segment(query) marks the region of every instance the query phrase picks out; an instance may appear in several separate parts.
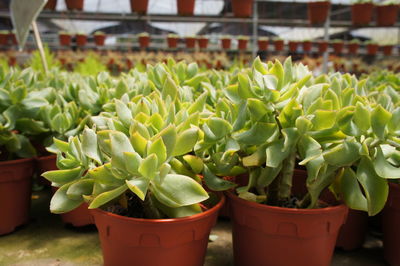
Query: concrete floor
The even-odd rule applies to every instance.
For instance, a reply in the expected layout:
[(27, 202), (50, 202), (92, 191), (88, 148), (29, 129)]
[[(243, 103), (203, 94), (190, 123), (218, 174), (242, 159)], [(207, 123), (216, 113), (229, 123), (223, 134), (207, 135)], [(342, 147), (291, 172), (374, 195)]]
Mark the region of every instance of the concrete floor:
[[(50, 195), (50, 191), (40, 191), (33, 194), (32, 201), (31, 222), (27, 225), (21, 227), (15, 232), (5, 236), (0, 236), (0, 266), (89, 266), (102, 265), (102, 259), (101, 250), (95, 226), (90, 226), (82, 228), (74, 228), (63, 225), (60, 219), (57, 215), (50, 214), (48, 210)], [(383, 259), (382, 244), (381, 240), (369, 235), (362, 249), (350, 252), (336, 250), (334, 256), (332, 263), (333, 266), (373, 266), (386, 265)], [(220, 219), (211, 234), (217, 236), (216, 240), (209, 243), (206, 258), (205, 266), (224, 266), (233, 265), (232, 245), (229, 220)]]

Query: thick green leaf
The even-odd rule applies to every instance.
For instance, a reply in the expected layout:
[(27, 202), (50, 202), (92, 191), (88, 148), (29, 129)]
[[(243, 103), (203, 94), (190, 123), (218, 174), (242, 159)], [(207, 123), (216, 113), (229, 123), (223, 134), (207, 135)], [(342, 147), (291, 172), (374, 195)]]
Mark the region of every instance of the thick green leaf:
[(371, 124), (373, 131), (378, 138), (383, 139), (384, 139), (386, 126), (389, 121), (390, 121), (391, 117), (391, 113), (384, 109), (382, 106), (378, 105), (371, 113)]
[(129, 127), (133, 119), (131, 110), (126, 106), (126, 104), (119, 100), (115, 99), (115, 103), (117, 115), (120, 120), (124, 125), (124, 126)]
[(235, 133), (232, 137), (236, 140), (241, 144), (252, 145), (259, 145), (264, 143), (268, 141), (272, 141), (274, 139), (278, 129), (277, 125), (274, 123), (272, 123), (257, 122), (248, 130), (244, 131), (240, 133)]
[(81, 177), (83, 173), (83, 171), (82, 167), (76, 167), (76, 168), (65, 170), (61, 170), (47, 171), (41, 175), (53, 183), (62, 184), (68, 183), (77, 179)]
[(157, 156), (153, 153), (152, 153), (142, 161), (142, 162), (138, 169), (139, 173), (144, 177), (150, 180), (154, 178), (156, 175), (158, 168), (158, 161)]
[(69, 188), (71, 184), (65, 184), (65, 185), (59, 188), (54, 194), (51, 200), (50, 205), (50, 212), (58, 214), (68, 212), (78, 207), (83, 203), (83, 199), (81, 199), (75, 200), (68, 197), (66, 193)]
[(138, 177), (130, 180), (126, 180), (126, 184), (131, 191), (137, 195), (140, 199), (144, 201), (145, 197), (146, 197), (147, 191), (149, 187), (150, 182), (149, 179), (142, 177)]
[(380, 146), (379, 145), (376, 149), (376, 157), (374, 161), (373, 160), (373, 164), (375, 171), (380, 177), (388, 179), (399, 179), (400, 177), (400, 168), (394, 166), (389, 163), (386, 159), (384, 155)]
[(83, 199), (82, 196), (85, 195), (91, 195), (93, 190), (94, 180), (92, 179), (82, 179), (72, 184), (69, 187), (66, 193), (67, 195), (70, 199), (79, 200)]
[(126, 169), (125, 164), (124, 156), (124, 152), (134, 152), (134, 149), (133, 149), (130, 141), (126, 135), (122, 133), (117, 131), (114, 131), (110, 133), (111, 145), (111, 162), (113, 166), (114, 167), (125, 170)]
[(190, 128), (178, 134), (175, 147), (173, 154), (173, 156), (177, 156), (186, 154), (193, 150), (194, 147), (199, 137), (199, 130), (196, 128)]
[(163, 142), (162, 138), (158, 138), (157, 140), (152, 143), (151, 144), (148, 150), (148, 155), (153, 154), (157, 155), (158, 163), (160, 165), (166, 161), (167, 155), (166, 147)]
[(222, 191), (230, 189), (235, 187), (237, 185), (233, 183), (216, 176), (212, 173), (206, 165), (204, 165), (203, 170), (203, 174), (205, 183), (207, 186), (209, 188), (214, 191)]
[(102, 206), (107, 203), (115, 199), (124, 193), (128, 188), (126, 184), (112, 190), (104, 192), (95, 197), (93, 201), (90, 203), (89, 208), (90, 209), (95, 209)]
[(97, 136), (95, 132), (91, 129), (87, 128), (83, 131), (82, 136), (82, 152), (88, 157), (100, 164), (102, 163), (102, 161), (100, 157), (100, 153), (98, 147), (97, 140)]
[(368, 207), (367, 200), (364, 195), (358, 182), (357, 177), (353, 170), (350, 168), (346, 167), (343, 172), (340, 185), (341, 193), (346, 204), (350, 208), (355, 210), (368, 211)]

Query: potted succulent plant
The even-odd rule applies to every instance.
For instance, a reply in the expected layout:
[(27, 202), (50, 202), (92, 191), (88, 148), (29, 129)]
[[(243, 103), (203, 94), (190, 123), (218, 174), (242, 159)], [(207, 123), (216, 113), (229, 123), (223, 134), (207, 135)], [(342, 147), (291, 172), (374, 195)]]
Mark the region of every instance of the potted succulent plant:
[(81, 32), (82, 33), (77, 33), (75, 36), (77, 46), (83, 47), (84, 46), (87, 44), (87, 36), (86, 34)]
[(309, 53), (312, 49), (312, 42), (309, 40), (305, 40), (302, 42), (303, 50), (305, 53)]
[(288, 44), (289, 50), (292, 54), (293, 53), (297, 52), (297, 50), (299, 42), (297, 41), (289, 41)]
[(330, 1), (326, 1), (322, 0), (323, 1), (312, 1), (308, 2), (308, 17), (310, 24), (321, 24), (325, 22), (327, 18), (331, 4)]
[(337, 55), (341, 55), (343, 51), (344, 45), (344, 44), (343, 40), (337, 39), (338, 40), (333, 40), (332, 42), (332, 46), (335, 54)]
[(284, 47), (284, 40), (283, 40), (279, 38), (274, 38), (274, 42), (275, 50), (276, 51), (278, 52), (283, 51)]
[(376, 42), (372, 41), (367, 41), (365, 44), (368, 56), (369, 55), (376, 55), (378, 51), (379, 47), (379, 46)]
[(208, 37), (204, 36), (201, 36), (197, 38), (197, 40), (199, 48), (204, 49), (206, 49), (208, 47), (208, 43), (209, 41)]
[(174, 34), (168, 34), (167, 37), (167, 42), (168, 48), (177, 48), (179, 37), (178, 35)]
[(249, 40), (249, 37), (247, 36), (238, 36), (238, 49), (241, 50), (245, 50), (247, 49), (247, 45)]
[(352, 4), (351, 8), (351, 12), (352, 20), (353, 25), (359, 26), (363, 25), (367, 25), (371, 22), (374, 8), (374, 4), (373, 4), (372, 0), (357, 0)]
[(67, 32), (63, 31), (59, 32), (59, 39), (60, 45), (65, 46), (70, 46), (71, 44), (71, 34)]
[(195, 0), (177, 0), (177, 11), (179, 15), (188, 16), (193, 16), (194, 12), (195, 2)]
[(382, 50), (384, 55), (387, 56), (388, 56), (392, 55), (393, 45), (383, 45), (382, 47), (381, 45), (381, 50)]
[(135, 12), (139, 14), (145, 14), (147, 13), (148, 5), (148, 0), (130, 0), (130, 5), (132, 13), (133, 12)]
[(253, 0), (231, 0), (232, 10), (235, 17), (250, 17), (252, 14), (253, 4)]
[(149, 47), (150, 41), (150, 37), (148, 33), (147, 32), (143, 32), (143, 33), (138, 34), (138, 40), (140, 48), (144, 49), (148, 47)]
[(317, 42), (318, 46), (318, 50), (320, 54), (322, 54), (326, 52), (328, 50), (329, 44), (328, 42), (324, 40), (321, 40)]
[(95, 45), (96, 44), (98, 46), (104, 46), (106, 38), (107, 37), (105, 33), (100, 31), (96, 31), (94, 34)]
[[(105, 265), (121, 265), (130, 260), (140, 265), (158, 265), (167, 261), (176, 265), (203, 265), (204, 258), (211, 226), (215, 223), (218, 211), (224, 200), (214, 200), (204, 189), (195, 174), (202, 170), (202, 162), (193, 154), (193, 149), (202, 135), (195, 118), (204, 106), (204, 96), (196, 103), (177, 103), (182, 95), (173, 79), (164, 72), (158, 72), (166, 79), (161, 93), (155, 92), (150, 96), (137, 95), (131, 102), (126, 94), (121, 100), (115, 100), (109, 107), (110, 112), (92, 118), (94, 129), (86, 128), (80, 136), (73, 137), (67, 142), (59, 142), (59, 149), (63, 152), (58, 155), (58, 162), (63, 170), (48, 172), (43, 175), (60, 186), (51, 201), (51, 210), (56, 213), (68, 211), (87, 201), (95, 220), (99, 233)], [(171, 105), (182, 106), (181, 112), (189, 112), (189, 118), (173, 114), (173, 121), (170, 112), (161, 112), (157, 110), (170, 110)], [(184, 163), (192, 169), (184, 175), (180, 171)], [(68, 164), (62, 164), (66, 158), (70, 158)], [(157, 71), (162, 71), (162, 66), (156, 66)]]
[(196, 41), (196, 37), (192, 36), (186, 36), (185, 39), (186, 48), (191, 49), (195, 48)]
[(221, 36), (221, 45), (223, 49), (227, 50), (231, 48), (231, 41), (232, 37), (228, 35), (224, 35), (226, 36)]
[(84, 0), (65, 0), (66, 5), (68, 10), (73, 10), (82, 11), (84, 6)]
[(387, 1), (380, 2), (376, 7), (376, 22), (378, 26), (391, 26), (395, 24), (397, 20), (398, 16), (399, 2), (394, 0), (385, 0)]
[(58, 0), (48, 0), (45, 6), (44, 5), (44, 10), (50, 10), (54, 11), (56, 9), (57, 1)]
[(359, 40), (355, 39), (351, 40), (351, 41), (347, 43), (348, 52), (349, 54), (353, 54), (353, 55), (357, 54), (358, 49), (360, 45), (360, 44)]
[(267, 51), (268, 49), (269, 40), (268, 37), (259, 37), (258, 40), (258, 49), (261, 51)]
[(0, 45), (7, 45), (8, 43), (8, 31), (4, 30), (3, 30), (1, 31), (0, 32)]

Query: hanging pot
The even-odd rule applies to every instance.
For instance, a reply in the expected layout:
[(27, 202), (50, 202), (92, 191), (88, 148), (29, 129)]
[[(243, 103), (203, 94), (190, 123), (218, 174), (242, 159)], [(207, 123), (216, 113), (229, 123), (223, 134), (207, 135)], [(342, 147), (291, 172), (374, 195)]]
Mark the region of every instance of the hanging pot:
[(328, 45), (329, 45), (327, 41), (322, 41), (318, 42), (318, 49), (320, 54), (321, 54), (325, 53), (328, 49)]
[(316, 2), (308, 2), (308, 17), (310, 24), (321, 24), (325, 22), (326, 21), (331, 4), (329, 1), (318, 1)]
[(150, 36), (139, 36), (138, 39), (139, 44), (140, 48), (144, 49), (148, 47), (149, 47), (150, 41)]
[(268, 50), (268, 46), (269, 42), (268, 40), (258, 40), (258, 49), (261, 51), (266, 51)]
[(16, 227), (27, 223), (29, 219), (29, 215), (31, 195), (31, 184), (33, 172), (33, 159), (18, 159), (20, 160), (5, 161), (0, 163), (0, 218), (0, 236), (14, 231)]
[(222, 39), (221, 40), (221, 44), (223, 49), (227, 49), (226, 50), (231, 48), (231, 39), (229, 38), (224, 38)]
[(177, 0), (177, 10), (179, 15), (188, 16), (193, 16), (194, 12), (195, 2), (195, 0)]
[(84, 0), (65, 0), (66, 4), (68, 10), (75, 10), (82, 11), (83, 9), (84, 4)]
[(145, 14), (147, 13), (148, 5), (148, 0), (130, 0), (131, 11), (140, 14)]
[(348, 43), (347, 45), (348, 49), (348, 53), (351, 54), (355, 55), (356, 54), (357, 54), (359, 46), (359, 43)]
[(379, 47), (377, 44), (368, 44), (366, 48), (367, 48), (367, 54), (370, 55), (376, 55), (378, 51)]
[(284, 41), (282, 40), (276, 40), (274, 41), (275, 51), (280, 52), (278, 51), (283, 51), (284, 45)]
[(381, 47), (382, 50), (384, 55), (387, 56), (388, 56), (392, 55), (393, 45), (385, 45)]
[(95, 44), (98, 46), (104, 46), (106, 38), (106, 35), (104, 34), (95, 34), (94, 37)]
[(344, 47), (344, 42), (334, 42), (333, 44), (332, 42), (333, 51), (334, 49), (334, 54), (339, 55), (341, 55)]
[(185, 40), (186, 48), (191, 49), (195, 48), (196, 40), (196, 38), (194, 37), (186, 37)]
[(397, 20), (398, 14), (399, 5), (393, 4), (391, 5), (385, 5), (377, 6), (376, 9), (376, 21), (378, 26), (391, 26), (395, 24)]
[(238, 42), (238, 49), (241, 50), (246, 50), (247, 48), (248, 39), (239, 39)]
[(235, 17), (248, 17), (252, 16), (253, 0), (232, 0), (231, 2), (232, 6), (232, 10)]
[(177, 48), (178, 40), (178, 38), (176, 37), (167, 37), (167, 43), (169, 48)]
[(109, 266), (117, 265), (119, 266), (132, 265), (132, 261), (137, 265), (181, 265), (200, 266), (204, 264), (204, 259), (207, 247), (210, 230), (216, 221), (219, 210), (225, 201), (223, 197), (217, 205), (202, 213), (187, 217), (172, 219), (145, 219), (131, 218), (118, 215), (98, 209), (91, 210), (98, 230), (103, 253), (104, 265)]
[(208, 45), (208, 38), (202, 37), (197, 39), (198, 44), (201, 49), (206, 49)]
[(351, 8), (352, 12), (352, 24), (358, 26), (364, 25), (368, 25), (371, 22), (374, 8), (374, 4), (372, 3), (355, 3), (357, 4), (353, 4)]
[(71, 44), (71, 35), (67, 34), (59, 34), (59, 41), (61, 46), (70, 46)]
[(87, 43), (87, 35), (83, 34), (77, 34), (76, 37), (76, 42), (77, 46), (81, 46), (81, 47), (86, 45)]
[(44, 5), (44, 10), (50, 10), (54, 11), (56, 9), (57, 1), (58, 0), (48, 0), (45, 6)]
[(400, 226), (399, 228), (400, 220), (400, 185), (389, 182), (389, 194), (383, 214), (382, 224), (383, 232), (384, 256), (387, 262), (391, 265), (400, 265), (400, 254), (399, 250), (400, 240)]
[(289, 41), (288, 46), (289, 46), (289, 50), (292, 54), (293, 53), (297, 52), (298, 42), (294, 41)]
[(303, 44), (303, 51), (306, 53), (310, 52), (312, 49), (312, 42), (310, 41), (303, 41), (302, 46)]
[(235, 265), (246, 265), (250, 266), (263, 265), (293, 265), (326, 266), (330, 265), (336, 240), (339, 230), (346, 218), (348, 210), (345, 205), (340, 205), (317, 209), (295, 209), (276, 207), (256, 203), (244, 200), (238, 197), (229, 191), (227, 194), (231, 211), (231, 216), (233, 223), (232, 233)]

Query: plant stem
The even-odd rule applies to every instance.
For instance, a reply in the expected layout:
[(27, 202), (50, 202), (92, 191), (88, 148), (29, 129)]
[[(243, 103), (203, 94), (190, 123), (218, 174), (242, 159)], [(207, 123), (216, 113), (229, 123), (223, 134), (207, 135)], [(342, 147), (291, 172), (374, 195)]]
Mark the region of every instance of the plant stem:
[(149, 219), (161, 219), (162, 217), (162, 215), (156, 207), (152, 199), (152, 195), (149, 193), (147, 193), (147, 194), (144, 201), (143, 202), (143, 209), (145, 217)]

